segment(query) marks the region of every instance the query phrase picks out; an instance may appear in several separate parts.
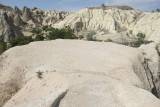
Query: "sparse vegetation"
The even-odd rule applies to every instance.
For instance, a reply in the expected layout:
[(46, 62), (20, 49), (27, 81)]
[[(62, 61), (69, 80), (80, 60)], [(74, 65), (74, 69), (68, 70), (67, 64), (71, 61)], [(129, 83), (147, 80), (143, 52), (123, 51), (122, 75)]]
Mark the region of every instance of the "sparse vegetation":
[(31, 36), (18, 36), (9, 41), (11, 47), (18, 46), (25, 45), (29, 43), (34, 41)]
[(92, 37), (97, 33), (95, 31), (91, 31), (87, 34), (86, 39), (89, 41), (95, 41), (95, 38)]
[(113, 42), (113, 40), (108, 38), (108, 39), (104, 41), (106, 42)]
[(45, 31), (49, 28), (46, 24), (46, 26), (44, 26), (43, 25), (42, 30)]
[(0, 41), (0, 55), (7, 49), (6, 45), (7, 44), (2, 41)]
[(38, 35), (42, 33), (42, 30), (39, 28), (33, 28), (31, 32), (36, 35)]
[(156, 49), (159, 56), (160, 56), (160, 49), (159, 51), (158, 47), (157, 45)]
[(37, 72), (35, 73), (37, 73), (37, 77), (41, 79), (43, 74), (43, 72), (39, 71)]
[(152, 42), (154, 41), (146, 41), (145, 38), (145, 34), (141, 33), (138, 33), (137, 36), (138, 40), (137, 41), (133, 43), (133, 47), (138, 47), (143, 44), (147, 44)]
[(18, 26), (17, 27), (21, 32), (22, 28), (23, 27)]
[(103, 3), (102, 2), (101, 7), (105, 7), (105, 4)]
[(137, 36), (137, 40), (133, 42), (127, 42), (122, 44), (125, 45), (133, 47), (139, 47), (143, 44), (147, 44), (152, 42), (154, 41), (149, 41), (145, 40), (145, 34), (141, 33), (139, 33), (135, 36)]
[(80, 40), (84, 38), (83, 35), (79, 35), (79, 38)]
[[(63, 29), (57, 29), (52, 27), (44, 26), (43, 25), (42, 29), (38, 28), (31, 29), (33, 30), (31, 32), (35, 35), (34, 39), (32, 36), (18, 36), (9, 41), (11, 47), (25, 45), (31, 42), (36, 41), (43, 41), (45, 39), (51, 40), (58, 39), (76, 39), (78, 38), (74, 35), (74, 31), (68, 27), (67, 27)], [(43, 35), (42, 32), (43, 31), (49, 32), (47, 36), (46, 35), (46, 39)], [(3, 49), (2, 45), (3, 47), (2, 43), (0, 43), (1, 47), (0, 45), (0, 52), (2, 47)]]
[(74, 33), (74, 29), (73, 31), (70, 27), (67, 26), (66, 28), (60, 29), (55, 28), (51, 27), (46, 30), (49, 31), (49, 34), (45, 37), (49, 40), (62, 39), (77, 39), (77, 38)]
[(38, 34), (38, 36), (37, 34), (34, 40), (35, 41), (43, 41), (45, 39), (42, 34)]

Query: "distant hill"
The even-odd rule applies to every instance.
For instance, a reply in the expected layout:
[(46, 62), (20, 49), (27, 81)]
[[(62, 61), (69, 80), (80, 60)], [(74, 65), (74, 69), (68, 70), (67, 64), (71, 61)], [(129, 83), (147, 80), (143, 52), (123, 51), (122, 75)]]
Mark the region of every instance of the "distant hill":
[(2, 4), (0, 4), (0, 9), (4, 11), (12, 11), (13, 10), (10, 6), (6, 6)]
[(128, 6), (106, 6), (102, 7), (104, 6), (100, 6), (98, 7), (89, 7), (89, 9), (106, 9), (104, 10), (109, 9), (113, 9), (114, 8), (124, 10), (134, 10), (132, 7)]

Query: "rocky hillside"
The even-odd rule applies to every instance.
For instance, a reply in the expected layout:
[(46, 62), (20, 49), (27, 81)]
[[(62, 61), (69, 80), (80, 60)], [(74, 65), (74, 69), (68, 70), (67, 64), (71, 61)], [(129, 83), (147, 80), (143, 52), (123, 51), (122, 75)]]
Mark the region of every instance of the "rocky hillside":
[(107, 34), (118, 34), (122, 32), (125, 32), (133, 35), (134, 36), (141, 32), (145, 34), (146, 34), (146, 39), (149, 40), (156, 41), (154, 42), (159, 43), (160, 41), (159, 37), (160, 31), (160, 13), (156, 13), (144, 12), (133, 10), (124, 10), (116, 8), (102, 9), (104, 8), (85, 8), (85, 9), (70, 15), (63, 21), (54, 25), (55, 27), (62, 28), (65, 26), (70, 26), (79, 32), (82, 31), (82, 32), (86, 30), (89, 31), (93, 30), (97, 32), (101, 32), (98, 34), (103, 36), (103, 35), (107, 36)]
[[(53, 24), (62, 20), (70, 13), (62, 11), (48, 10), (41, 10), (36, 8), (32, 9), (25, 7), (21, 10), (16, 6), (14, 8), (8, 7), (10, 6), (5, 6), (1, 4), (0, 7), (0, 18), (1, 16), (0, 25), (0, 39), (6, 42), (7, 42), (12, 38), (18, 35), (20, 36), (23, 35), (20, 30), (21, 29), (24, 31), (27, 31), (33, 28), (37, 27), (41, 27), (45, 25), (53, 25)], [(18, 29), (19, 27), (20, 29)]]
[(28, 28), (41, 27), (43, 25), (51, 25), (58, 21), (62, 20), (70, 13), (62, 11), (48, 10), (41, 10), (36, 8), (32, 9), (28, 8), (24, 6), (22, 10), (21, 10), (16, 6), (11, 10), (9, 10), (5, 11), (4, 9), (0, 9), (1, 13), (6, 12), (7, 12), (7, 13), (11, 18), (16, 26), (21, 26), (24, 30), (24, 28)]
[(159, 80), (158, 76), (159, 70), (159, 57), (155, 48), (155, 44), (144, 45), (139, 48), (133, 48), (113, 43), (101, 42), (91, 42), (76, 40), (56, 40), (52, 41), (35, 42), (28, 45), (12, 48), (7, 51), (0, 56), (0, 106), (5, 105), (2, 107), (72, 107), (79, 107), (77, 106), (86, 107), (134, 107), (160, 107), (160, 100), (156, 96), (158, 97), (159, 89), (158, 85), (156, 85)]

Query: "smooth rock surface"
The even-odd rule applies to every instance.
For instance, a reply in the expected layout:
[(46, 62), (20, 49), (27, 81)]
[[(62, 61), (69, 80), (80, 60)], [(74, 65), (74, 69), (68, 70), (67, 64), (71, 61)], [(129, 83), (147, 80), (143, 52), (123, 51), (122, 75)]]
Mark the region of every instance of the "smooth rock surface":
[[(34, 42), (24, 46), (19, 46), (12, 48), (5, 52), (0, 56), (0, 95), (1, 105), (5, 103), (4, 107), (52, 107), (58, 107), (56, 106), (63, 107), (106, 107), (160, 107), (160, 100), (154, 96), (151, 92), (154, 87), (154, 83), (152, 82), (152, 78), (147, 79), (153, 75), (147, 72), (145, 58), (141, 49), (128, 47), (123, 45), (119, 45), (114, 43), (104, 42), (92, 42), (76, 40), (56, 40), (52, 41)], [(7, 89), (7, 84), (10, 84), (11, 81), (18, 81), (17, 87), (20, 89), (16, 92), (14, 96), (11, 95), (4, 90), (1, 89)], [(39, 71), (43, 72), (41, 79), (37, 77), (37, 73), (35, 73)], [(5, 98), (8, 94), (11, 98), (7, 103)], [(6, 93), (5, 95), (2, 93)], [(7, 90), (9, 91), (12, 89)]]

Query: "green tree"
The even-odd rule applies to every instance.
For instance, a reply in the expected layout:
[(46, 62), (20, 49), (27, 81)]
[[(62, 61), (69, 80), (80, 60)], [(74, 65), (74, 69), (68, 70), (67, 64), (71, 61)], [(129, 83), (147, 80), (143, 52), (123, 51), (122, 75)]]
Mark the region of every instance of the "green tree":
[(18, 46), (25, 45), (29, 43), (34, 41), (31, 36), (18, 36), (14, 38), (9, 41), (9, 42), (11, 46), (11, 47)]
[(76, 39), (77, 38), (74, 33), (74, 30), (70, 29), (70, 27), (66, 26), (68, 27), (66, 27), (62, 29), (53, 28), (53, 27), (48, 28), (48, 31), (50, 31), (48, 35), (47, 34), (47, 39), (51, 40), (58, 39)]
[(101, 7), (105, 7), (105, 4), (103, 3), (102, 2)]
[(157, 12), (160, 12), (160, 9), (156, 9)]

